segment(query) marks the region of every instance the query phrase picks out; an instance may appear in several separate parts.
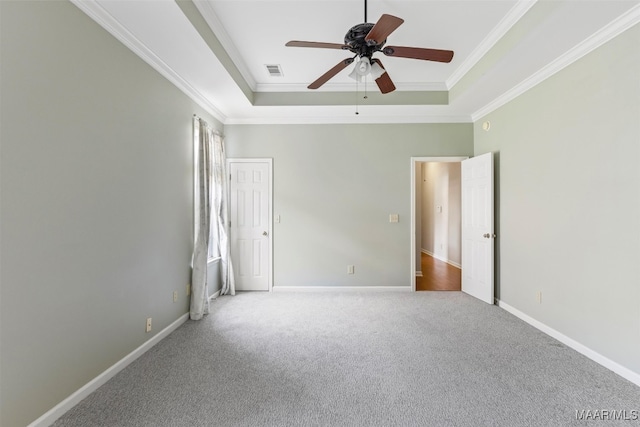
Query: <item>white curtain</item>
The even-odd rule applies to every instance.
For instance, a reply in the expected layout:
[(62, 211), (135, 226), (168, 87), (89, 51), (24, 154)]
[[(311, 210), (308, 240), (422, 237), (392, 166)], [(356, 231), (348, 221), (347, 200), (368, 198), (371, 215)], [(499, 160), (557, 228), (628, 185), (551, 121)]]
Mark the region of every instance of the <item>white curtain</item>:
[(213, 177), (215, 189), (214, 192), (214, 214), (217, 221), (217, 238), (219, 247), (221, 280), (221, 295), (235, 295), (235, 282), (230, 248), (229, 233), (228, 206), (228, 175), (226, 169), (226, 156), (224, 146), (224, 140), (222, 136), (218, 134), (214, 134), (213, 139), (213, 144), (214, 172)]
[(194, 139), (196, 139), (194, 149), (195, 153), (194, 206), (195, 211), (194, 220), (194, 247), (192, 261), (192, 267), (190, 316), (191, 320), (198, 320), (209, 313), (209, 295), (207, 283), (207, 270), (211, 221), (211, 208), (212, 190), (211, 179), (212, 153), (212, 131), (204, 121), (194, 117)]
[(194, 223), (195, 229), (194, 248), (192, 262), (192, 289), (190, 309), (190, 318), (197, 321), (209, 312), (209, 293), (207, 281), (207, 266), (210, 258), (220, 256), (220, 280), (221, 286), (220, 295), (226, 294), (235, 295), (235, 285), (233, 269), (230, 253), (229, 226), (227, 206), (228, 194), (228, 184), (226, 168), (226, 159), (223, 137), (208, 126), (206, 122), (195, 116), (194, 125), (195, 177), (194, 181), (195, 191), (195, 208)]

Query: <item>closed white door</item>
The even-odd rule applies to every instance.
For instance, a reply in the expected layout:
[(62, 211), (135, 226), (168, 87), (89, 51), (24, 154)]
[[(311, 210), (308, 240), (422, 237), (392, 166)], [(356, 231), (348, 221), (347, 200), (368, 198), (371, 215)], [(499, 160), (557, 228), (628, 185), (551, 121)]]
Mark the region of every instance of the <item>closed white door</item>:
[(230, 219), (231, 255), (234, 266), (236, 285), (236, 291), (270, 291), (271, 277), (271, 162), (267, 160), (237, 160), (233, 159), (229, 161), (230, 181)]
[(494, 194), (493, 171), (493, 153), (487, 153), (470, 159), (462, 161), (461, 175), (462, 185), (462, 291), (490, 304), (494, 304)]

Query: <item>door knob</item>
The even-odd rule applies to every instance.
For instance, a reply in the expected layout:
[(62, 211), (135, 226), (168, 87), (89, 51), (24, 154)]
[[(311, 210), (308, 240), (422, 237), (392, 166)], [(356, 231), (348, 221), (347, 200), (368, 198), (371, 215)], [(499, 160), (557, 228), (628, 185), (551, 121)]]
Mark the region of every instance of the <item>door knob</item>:
[(493, 238), (491, 237), (495, 238), (497, 237), (496, 234), (485, 233), (484, 235), (483, 233), (483, 237), (486, 238)]
[(268, 232), (266, 231), (265, 231), (261, 234), (264, 236), (268, 236)]

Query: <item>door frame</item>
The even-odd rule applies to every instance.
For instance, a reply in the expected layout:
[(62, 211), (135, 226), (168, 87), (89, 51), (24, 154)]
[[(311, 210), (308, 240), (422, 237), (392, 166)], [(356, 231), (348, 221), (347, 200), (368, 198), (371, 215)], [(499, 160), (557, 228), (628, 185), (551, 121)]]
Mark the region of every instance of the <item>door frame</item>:
[(410, 261), (411, 275), (411, 291), (416, 292), (416, 219), (416, 164), (424, 162), (457, 163), (469, 159), (469, 156), (445, 156), (441, 157), (429, 156), (423, 157), (410, 157), (410, 177), (411, 181), (410, 202), (410, 252), (411, 256)]
[[(226, 158), (226, 167), (227, 173), (230, 173), (230, 163), (267, 163), (269, 180), (268, 193), (269, 206), (268, 213), (268, 251), (269, 251), (267, 264), (268, 268), (267, 279), (268, 277), (268, 292), (273, 292), (273, 158)], [(227, 179), (227, 193), (231, 196), (230, 189), (231, 181)], [(230, 210), (230, 205), (231, 201), (229, 196), (229, 202), (226, 208)], [(231, 240), (231, 236), (229, 236), (230, 242)]]

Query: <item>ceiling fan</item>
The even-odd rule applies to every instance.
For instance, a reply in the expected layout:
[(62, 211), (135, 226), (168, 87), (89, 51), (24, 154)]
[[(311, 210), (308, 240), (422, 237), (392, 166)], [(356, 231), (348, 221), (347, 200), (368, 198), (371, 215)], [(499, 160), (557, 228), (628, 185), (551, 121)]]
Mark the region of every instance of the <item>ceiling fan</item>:
[(374, 53), (381, 52), (386, 56), (407, 58), (448, 63), (453, 59), (454, 51), (401, 46), (385, 46), (387, 37), (403, 23), (403, 19), (384, 13), (375, 24), (367, 23), (367, 0), (364, 1), (364, 23), (353, 26), (345, 35), (343, 44), (293, 40), (285, 44), (290, 47), (304, 47), (348, 50), (356, 55), (340, 62), (308, 86), (309, 89), (316, 89), (320, 87), (357, 59), (359, 59), (350, 77), (359, 80), (363, 80), (365, 76), (370, 74), (383, 94), (393, 92), (396, 88), (380, 60), (372, 57)]

